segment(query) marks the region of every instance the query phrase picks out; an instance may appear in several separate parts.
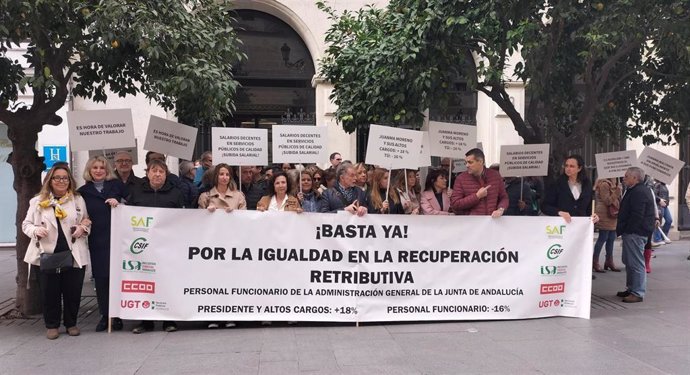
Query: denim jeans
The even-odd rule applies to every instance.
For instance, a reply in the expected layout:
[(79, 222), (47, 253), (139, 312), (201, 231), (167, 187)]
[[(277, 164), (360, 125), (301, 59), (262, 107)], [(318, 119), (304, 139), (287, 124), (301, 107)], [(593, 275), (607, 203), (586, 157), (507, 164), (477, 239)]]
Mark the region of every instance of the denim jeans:
[[(667, 206), (666, 207), (661, 208), (661, 215), (663, 219), (663, 223), (660, 229), (668, 236), (669, 231), (673, 222), (673, 217), (672, 219), (671, 213)], [(662, 242), (663, 240), (661, 235), (658, 231), (655, 231), (654, 236), (654, 242)]]
[(647, 237), (635, 234), (622, 234), (622, 242), (622, 261), (626, 267), (626, 290), (639, 297), (644, 297), (646, 288), (646, 273), (644, 255), (644, 246), (647, 241)]
[(599, 234), (597, 240), (595, 244), (594, 249), (593, 259), (598, 262), (600, 254), (603, 245), (606, 244), (606, 258), (612, 258), (613, 254), (613, 250), (614, 244), (616, 237), (616, 230), (599, 230)]

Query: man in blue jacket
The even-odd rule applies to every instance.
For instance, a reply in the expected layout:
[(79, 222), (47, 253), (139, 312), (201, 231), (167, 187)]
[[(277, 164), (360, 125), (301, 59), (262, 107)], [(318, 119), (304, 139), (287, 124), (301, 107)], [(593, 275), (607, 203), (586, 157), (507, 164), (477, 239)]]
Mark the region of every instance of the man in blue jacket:
[(623, 197), (620, 206), (616, 231), (623, 241), (622, 260), (626, 267), (626, 290), (617, 293), (617, 297), (623, 297), (622, 302), (629, 303), (642, 302), (645, 295), (646, 285), (646, 273), (644, 257), (644, 247), (648, 237), (653, 233), (656, 220), (654, 198), (651, 191), (643, 182), (645, 178), (645, 173), (641, 168), (631, 167), (626, 171), (623, 181), (628, 189)]

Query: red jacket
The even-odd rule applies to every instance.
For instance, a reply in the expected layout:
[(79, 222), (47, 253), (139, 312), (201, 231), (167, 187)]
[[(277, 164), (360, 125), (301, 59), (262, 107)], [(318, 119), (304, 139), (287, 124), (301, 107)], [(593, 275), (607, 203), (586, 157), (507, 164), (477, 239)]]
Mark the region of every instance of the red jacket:
[[(507, 209), (509, 205), (509, 200), (502, 177), (497, 171), (491, 169), (485, 168), (481, 176), (476, 177), (465, 171), (457, 177), (455, 181), (451, 198), (451, 206), (457, 215), (491, 215), (493, 211), (499, 208)], [(492, 186), (488, 189), (487, 196), (482, 199), (477, 198), (476, 194), (479, 189), (488, 185)]]

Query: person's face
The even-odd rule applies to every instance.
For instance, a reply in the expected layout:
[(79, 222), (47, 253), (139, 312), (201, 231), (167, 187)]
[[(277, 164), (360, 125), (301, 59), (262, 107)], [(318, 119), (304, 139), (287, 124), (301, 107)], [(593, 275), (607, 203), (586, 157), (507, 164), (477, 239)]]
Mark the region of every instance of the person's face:
[(211, 155), (207, 155), (209, 156), (204, 157), (201, 161), (202, 166), (206, 169), (211, 168), (213, 165), (213, 159)]
[(60, 197), (64, 196), (67, 192), (70, 184), (69, 174), (63, 169), (56, 169), (52, 175), (50, 183), (51, 190), (54, 195)]
[(301, 181), (302, 191), (304, 192), (308, 192), (312, 190), (313, 185), (313, 181), (310, 175), (308, 174), (301, 174)]
[(125, 174), (131, 172), (132, 168), (132, 157), (126, 154), (118, 154), (116, 157), (115, 163), (115, 167), (119, 174)]
[(446, 158), (442, 159), (441, 164), (440, 163), (441, 168), (447, 171), (450, 170), (451, 166), (451, 161), (452, 160)]
[(444, 174), (440, 174), (434, 181), (434, 188), (438, 191), (439, 191), (447, 187), (447, 178)]
[(408, 187), (414, 187), (417, 183), (417, 177), (416, 172), (409, 172), (407, 176), (407, 179)]
[(165, 162), (165, 155), (160, 153), (154, 152), (149, 155), (149, 161), (152, 160), (159, 160)]
[(354, 184), (356, 180), (356, 173), (355, 169), (351, 167), (347, 169), (340, 179), (340, 183), (343, 187), (348, 188), (352, 187)]
[(357, 173), (357, 181), (356, 179), (357, 184), (362, 185), (366, 184), (368, 176), (366, 168), (360, 168)]
[(287, 180), (285, 176), (278, 176), (274, 181), (274, 190), (276, 194), (277, 195), (281, 195), (286, 194), (287, 190)]
[(313, 183), (318, 185), (319, 187), (321, 184), (322, 176), (320, 174), (316, 173), (315, 175), (314, 173)]
[(388, 186), (389, 173), (385, 173), (379, 180), (379, 188), (384, 189), (386, 189)]
[(284, 163), (281, 167), (282, 171), (286, 172), (290, 170), (291, 169), (290, 164)]
[(564, 168), (564, 172), (567, 177), (572, 178), (576, 178), (578, 174), (582, 169), (582, 167), (578, 165), (577, 160), (573, 159), (568, 159), (565, 161)]
[(629, 188), (633, 186), (639, 182), (636, 176), (630, 173), (631, 172), (626, 172), (623, 178), (623, 182), (625, 185), (625, 186)]
[(147, 170), (147, 177), (152, 187), (161, 187), (165, 183), (166, 177), (166, 173), (164, 169), (158, 166), (153, 166)]
[(336, 154), (332, 160), (331, 161), (332, 165), (334, 168), (338, 166), (342, 161), (342, 157), (340, 154)]
[(95, 182), (100, 182), (105, 180), (107, 173), (106, 168), (103, 162), (97, 161), (92, 164), (92, 165), (89, 172), (92, 178)]
[(229, 185), (230, 179), (230, 173), (228, 169), (224, 167), (220, 168), (218, 176), (218, 185), (223, 187), (227, 187)]
[(270, 179), (273, 175), (273, 169), (268, 169), (267, 171), (266, 169), (265, 175), (267, 179)]
[(480, 176), (483, 171), (484, 167), (484, 161), (479, 159), (476, 159), (474, 155), (468, 155), (470, 156), (466, 156), (465, 161), (466, 167), (467, 165), (467, 170), (471, 175), (476, 176)]
[(245, 166), (241, 167), (241, 182), (247, 184), (252, 182), (254, 177), (254, 167), (252, 166)]

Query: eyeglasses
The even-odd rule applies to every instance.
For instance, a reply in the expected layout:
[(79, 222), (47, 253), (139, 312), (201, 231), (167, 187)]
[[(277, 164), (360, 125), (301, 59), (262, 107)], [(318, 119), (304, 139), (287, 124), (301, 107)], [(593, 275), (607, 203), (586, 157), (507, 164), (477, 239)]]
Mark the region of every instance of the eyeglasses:
[(342, 161), (342, 158), (337, 158), (333, 160), (339, 161)]
[(52, 176), (54, 177), (51, 177), (51, 180), (58, 182), (67, 182), (71, 179), (68, 177), (56, 176)]
[(131, 164), (132, 162), (132, 160), (122, 159), (118, 159), (114, 161), (117, 163), (124, 164)]

